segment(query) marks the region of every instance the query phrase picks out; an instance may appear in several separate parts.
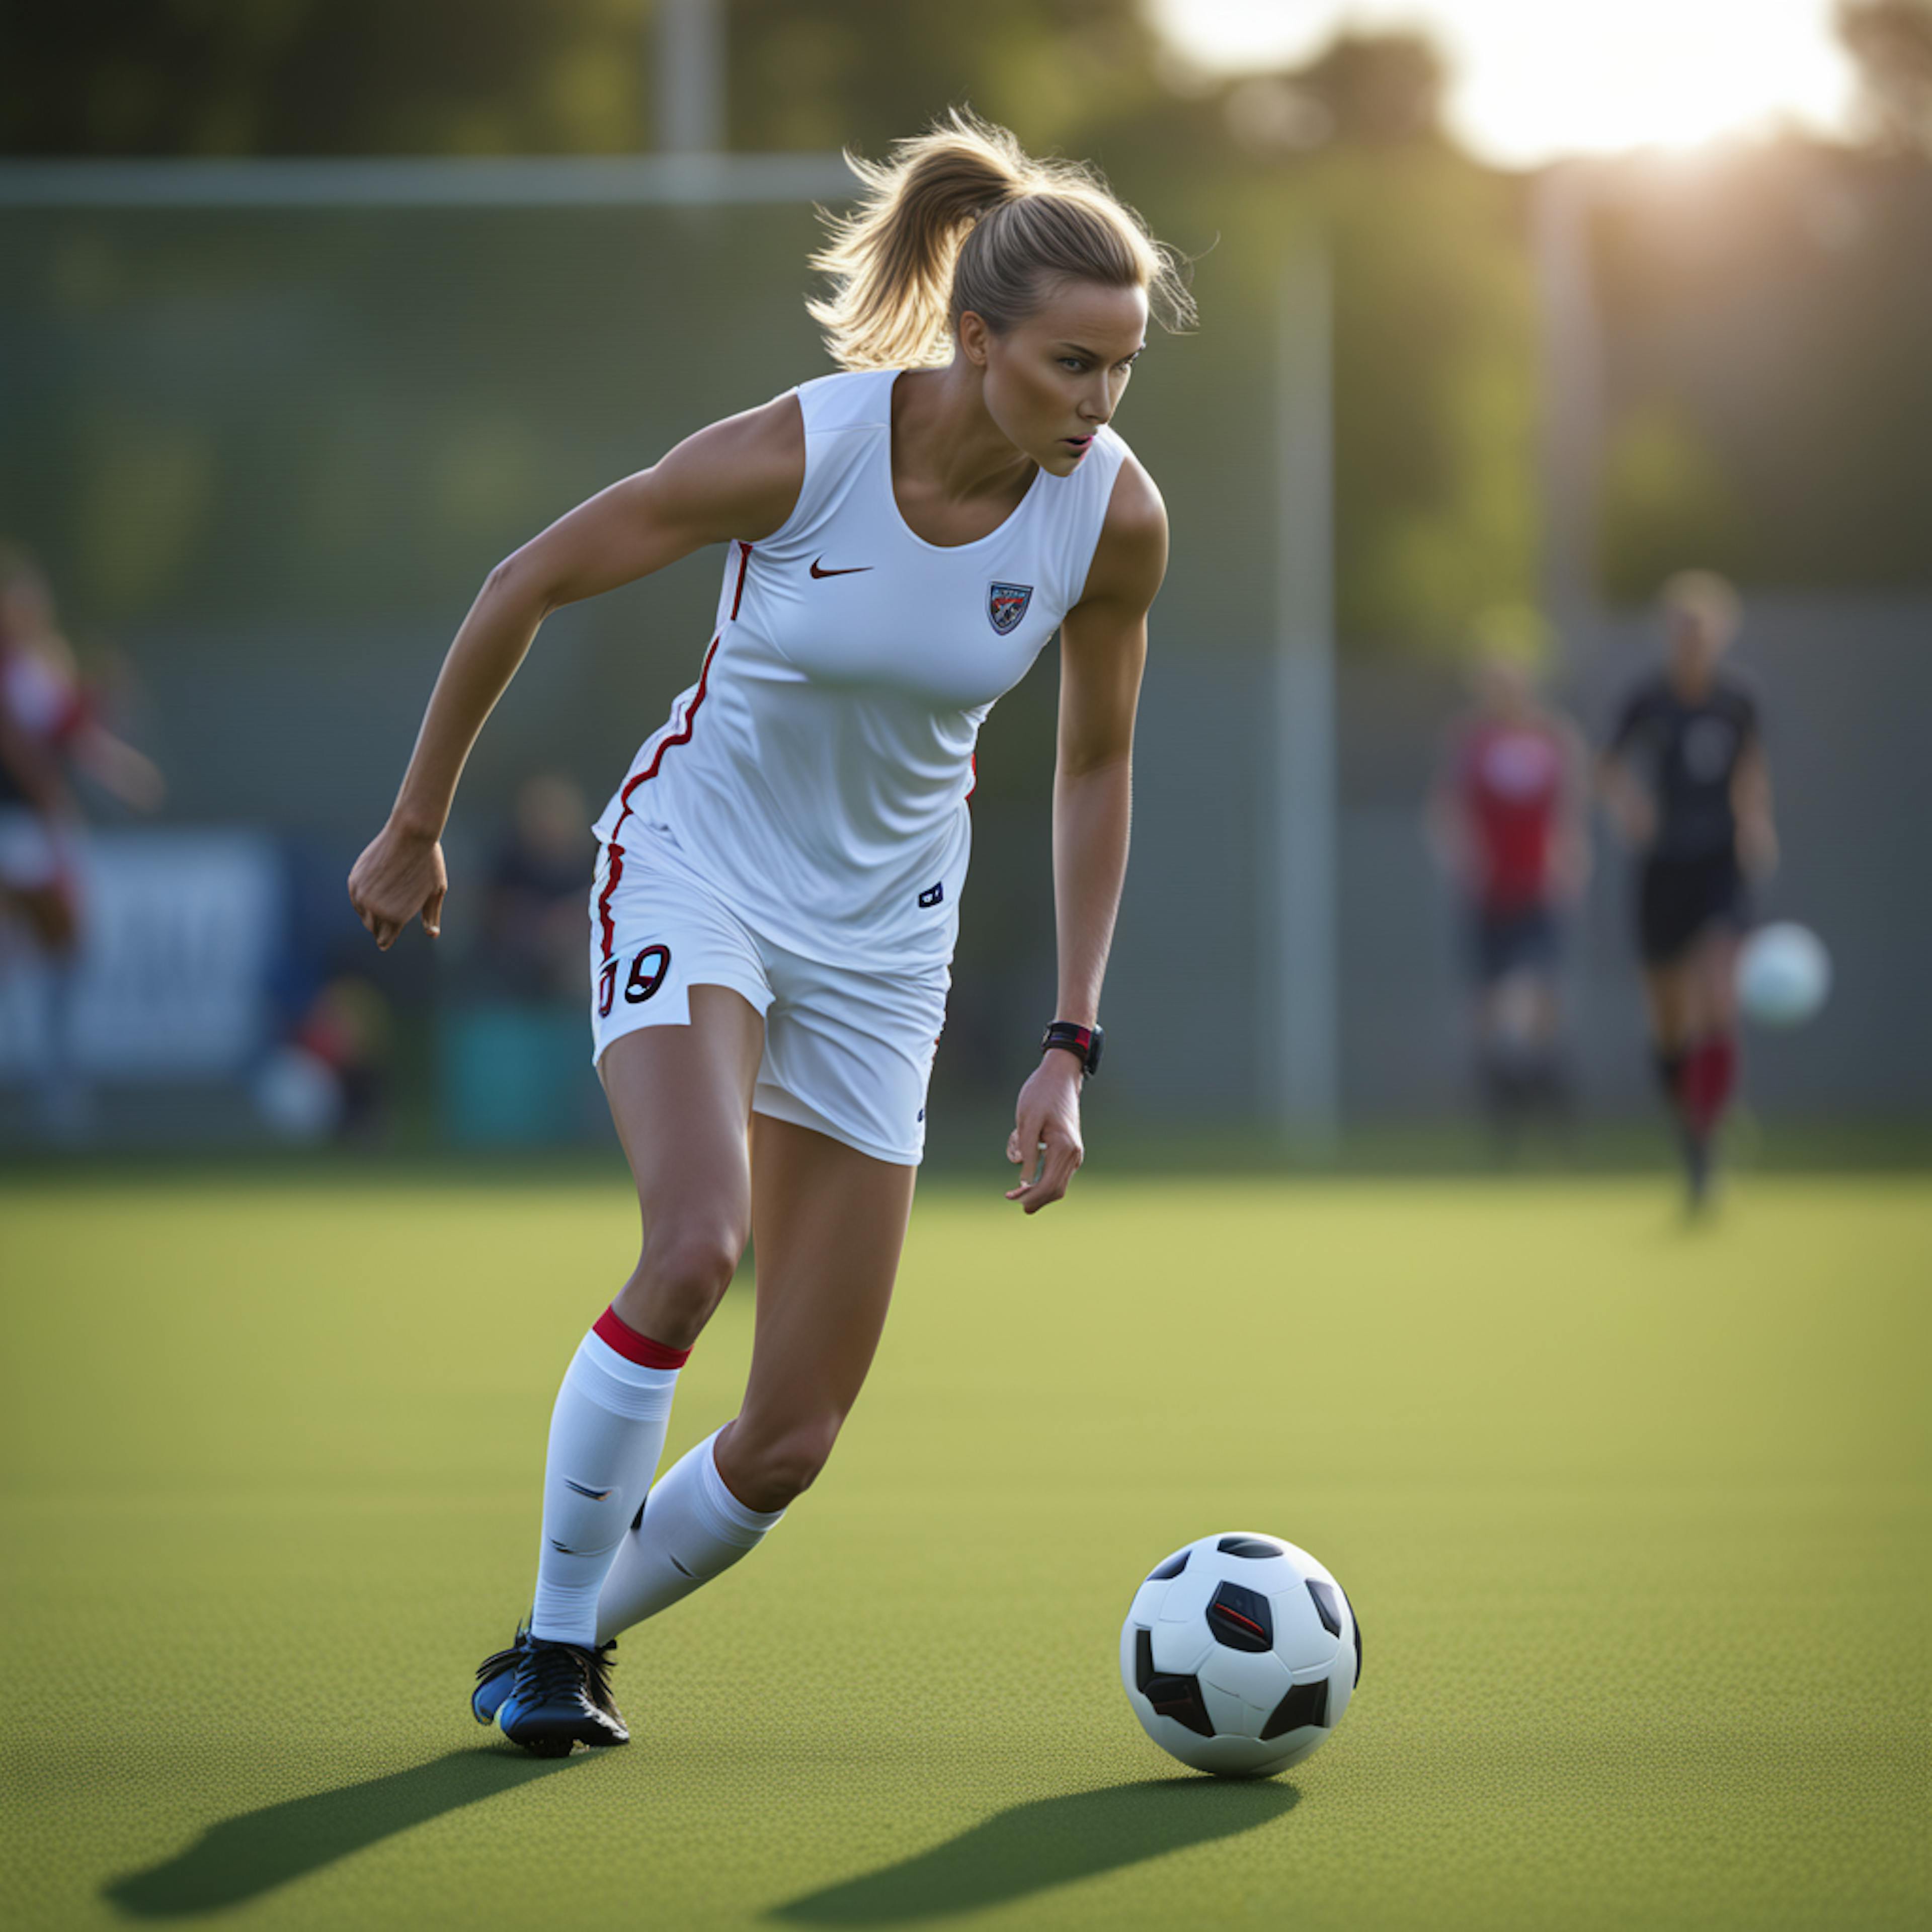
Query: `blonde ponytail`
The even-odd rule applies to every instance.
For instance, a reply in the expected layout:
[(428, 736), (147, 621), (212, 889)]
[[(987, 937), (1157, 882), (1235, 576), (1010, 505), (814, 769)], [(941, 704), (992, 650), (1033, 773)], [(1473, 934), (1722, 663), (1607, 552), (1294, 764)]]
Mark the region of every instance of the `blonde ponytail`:
[(936, 366), (950, 361), (958, 316), (971, 310), (1002, 333), (1033, 314), (1056, 284), (1073, 280), (1147, 289), (1155, 317), (1171, 329), (1192, 326), (1195, 310), (1172, 252), (1153, 240), (1138, 215), (1117, 200), (1097, 173), (1082, 164), (1029, 158), (1006, 130), (956, 108), (925, 134), (896, 143), (888, 161), (874, 164), (847, 155), (866, 189), (851, 216), (824, 215), (830, 236), (811, 263), (832, 280), (832, 293), (806, 303), (833, 358), (847, 370)]

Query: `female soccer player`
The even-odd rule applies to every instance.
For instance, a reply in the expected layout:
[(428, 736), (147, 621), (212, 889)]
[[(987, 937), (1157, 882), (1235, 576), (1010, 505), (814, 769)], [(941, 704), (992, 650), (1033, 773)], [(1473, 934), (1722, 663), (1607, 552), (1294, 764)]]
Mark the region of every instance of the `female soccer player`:
[[(980, 722), (1059, 628), (1062, 684), (1053, 824), (1059, 1009), (1016, 1104), (1012, 1198), (1029, 1214), (1061, 1198), (1082, 1159), (1078, 1092), (1100, 1059), (1099, 996), (1128, 851), (1132, 736), (1150, 608), (1166, 568), (1166, 513), (1154, 484), (1110, 427), (1154, 313), (1178, 328), (1192, 311), (1169, 257), (1087, 170), (1029, 159), (1005, 132), (957, 114), (859, 172), (867, 193), (814, 260), (833, 289), (810, 308), (843, 370), (709, 428), (567, 515), (494, 569), (451, 647), (390, 819), (350, 875), (351, 899), (384, 948), (415, 916), (436, 932), (446, 884), (439, 841), (465, 758), (548, 611), (644, 576), (708, 544), (728, 544), (716, 628), (697, 680), (641, 749), (600, 820), (590, 936), (593, 1053), (638, 1190), (644, 1232), (638, 1263), (571, 1362), (553, 1414), (534, 1605), (528, 1628), (481, 1669), (472, 1710), (540, 1755), (627, 1740), (605, 1674), (605, 1642), (742, 1559), (818, 1474), (866, 1375), (884, 1322), (908, 1216), (967, 864), (974, 743)], [(731, 1279), (749, 1233), (759, 1256), (753, 1361), (739, 1415), (653, 1483), (678, 1372)]]
[(25, 550), (0, 543), (0, 926), (16, 915), (47, 965), (38, 1080), (41, 1126), (50, 1138), (70, 1142), (84, 1138), (90, 1125), (92, 1102), (74, 1049), (71, 1010), (83, 931), (82, 890), (76, 860), (82, 821), (67, 778), (71, 767), (122, 802), (144, 813), (159, 808), (166, 787), (157, 766), (105, 725), (57, 620), (52, 590), (44, 574)]
[(1424, 821), (1438, 856), (1464, 898), (1470, 965), (1477, 988), (1476, 1031), (1480, 1088), (1501, 1148), (1507, 1154), (1532, 1111), (1540, 1106), (1560, 1119), (1567, 1114), (1569, 1094), (1561, 1045), (1558, 975), (1566, 916), (1580, 897), (1589, 876), (1588, 752), (1582, 735), (1568, 717), (1541, 699), (1529, 661), (1498, 644), (1476, 666), (1476, 704), (1451, 726)]
[(1737, 594), (1724, 580), (1706, 572), (1687, 572), (1670, 579), (1661, 596), (1667, 640), (1666, 665), (1639, 684), (1624, 704), (1599, 769), (1605, 801), (1628, 842), (1642, 855), (1636, 918), (1657, 1073), (1678, 1120), (1691, 1206), (1701, 1207), (1709, 1186), (1712, 1143), (1736, 1080), (1735, 967), (1738, 942), (1748, 916), (1746, 881), (1768, 876), (1778, 862), (1769, 776), (1754, 696), (1720, 664), (1739, 626)]

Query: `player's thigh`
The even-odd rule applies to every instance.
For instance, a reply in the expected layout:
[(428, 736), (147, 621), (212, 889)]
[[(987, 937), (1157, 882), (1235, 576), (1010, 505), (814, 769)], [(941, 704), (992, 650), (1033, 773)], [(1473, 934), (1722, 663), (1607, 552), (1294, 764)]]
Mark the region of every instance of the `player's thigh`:
[(1736, 985), (1739, 936), (1734, 926), (1727, 920), (1707, 928), (1694, 946), (1688, 964), (1695, 1007), (1694, 1023), (1700, 1030), (1730, 1030), (1736, 1023), (1737, 1004)]
[(1695, 1019), (1695, 1004), (1693, 967), (1688, 958), (1680, 958), (1666, 962), (1647, 964), (1642, 970), (1642, 981), (1652, 1036), (1659, 1046), (1670, 1050), (1684, 1042)]
[(667, 1244), (702, 1256), (706, 1250), (741, 1246), (748, 1229), (749, 1181), (746, 1143), (752, 1096), (766, 1039), (763, 1016), (772, 992), (755, 939), (719, 892), (680, 862), (667, 842), (641, 827), (626, 846), (610, 842), (602, 850), (592, 892), (590, 934), (593, 1054), (638, 1188), (644, 1217), (646, 1258), (662, 1262)]
[(758, 1440), (771, 1441), (799, 1430), (835, 1433), (859, 1394), (883, 1330), (909, 1218), (917, 1168), (877, 1159), (820, 1132), (760, 1113), (753, 1120), (754, 1226), (758, 1265), (754, 1357), (740, 1427)]
[(760, 1012), (740, 993), (724, 986), (698, 983), (689, 989), (688, 1023), (654, 1026), (622, 1034), (604, 1050), (598, 1064), (614, 1123), (635, 1180), (648, 1235), (652, 1227), (698, 1220), (737, 1230), (740, 1246), (749, 1223), (751, 1190), (747, 1141), (752, 1094), (763, 1048), (764, 1027)]

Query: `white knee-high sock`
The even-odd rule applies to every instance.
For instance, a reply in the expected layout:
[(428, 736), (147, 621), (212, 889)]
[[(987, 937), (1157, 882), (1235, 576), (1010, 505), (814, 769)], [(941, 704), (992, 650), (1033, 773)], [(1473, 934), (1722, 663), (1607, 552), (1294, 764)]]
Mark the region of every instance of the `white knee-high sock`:
[(686, 1453), (650, 1490), (636, 1529), (626, 1532), (596, 1604), (596, 1639), (600, 1642), (658, 1612), (698, 1588), (749, 1553), (785, 1513), (752, 1511), (732, 1496), (716, 1467), (716, 1433)]
[(542, 1531), (531, 1628), (539, 1638), (587, 1645), (595, 1642), (598, 1594), (619, 1546), (652, 1483), (662, 1450), (680, 1368), (689, 1351), (671, 1351), (639, 1335), (608, 1311), (580, 1344), (563, 1380), (552, 1415), (545, 1474)]

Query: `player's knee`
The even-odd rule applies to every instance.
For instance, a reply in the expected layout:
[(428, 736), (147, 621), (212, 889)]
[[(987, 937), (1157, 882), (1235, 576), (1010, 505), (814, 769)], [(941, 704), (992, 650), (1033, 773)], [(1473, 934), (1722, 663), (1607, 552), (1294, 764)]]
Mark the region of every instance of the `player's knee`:
[(787, 1507), (812, 1484), (829, 1460), (839, 1430), (840, 1418), (829, 1417), (788, 1425), (765, 1439), (742, 1438), (734, 1446), (734, 1460), (752, 1496), (746, 1498), (751, 1507), (769, 1511)]
[(647, 1234), (634, 1280), (660, 1322), (668, 1322), (694, 1336), (713, 1311), (731, 1282), (743, 1249), (744, 1235), (726, 1221), (681, 1218)]

